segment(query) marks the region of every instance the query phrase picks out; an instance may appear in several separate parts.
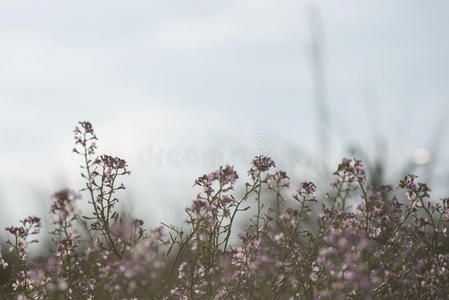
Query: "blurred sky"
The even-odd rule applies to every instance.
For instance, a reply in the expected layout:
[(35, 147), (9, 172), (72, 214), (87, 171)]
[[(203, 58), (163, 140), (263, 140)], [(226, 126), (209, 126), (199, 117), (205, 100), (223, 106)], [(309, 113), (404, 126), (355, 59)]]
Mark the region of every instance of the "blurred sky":
[(406, 163), (418, 147), (433, 147), (437, 132), (441, 176), (447, 181), (447, 142), (447, 117), (449, 98), (449, 2), (409, 0), (395, 1), (292, 1), (288, 0), (192, 1), (167, 0), (163, 1), (4, 1), (0, 2), (0, 212), (1, 226), (40, 209), (44, 213), (48, 210), (39, 199), (48, 199), (52, 191), (67, 185), (77, 190), (82, 185), (78, 178), (80, 159), (71, 153), (73, 128), (79, 120), (91, 120), (100, 139), (100, 152), (120, 155), (128, 160), (133, 174), (127, 181), (129, 189), (128, 197), (140, 216), (155, 224), (181, 214), (195, 191), (191, 186), (196, 177), (220, 164), (228, 162), (239, 165), (241, 173), (246, 169), (251, 155), (258, 152), (274, 152), (298, 177), (312, 175), (313, 167), (317, 162), (317, 126), (312, 75), (310, 19), (307, 8), (320, 9), (323, 28), (323, 62), (327, 84), (326, 92), (330, 116), (331, 161), (333, 165), (346, 153), (346, 145), (357, 144), (371, 154), (377, 141), (384, 140), (386, 145), (385, 157), (393, 169)]

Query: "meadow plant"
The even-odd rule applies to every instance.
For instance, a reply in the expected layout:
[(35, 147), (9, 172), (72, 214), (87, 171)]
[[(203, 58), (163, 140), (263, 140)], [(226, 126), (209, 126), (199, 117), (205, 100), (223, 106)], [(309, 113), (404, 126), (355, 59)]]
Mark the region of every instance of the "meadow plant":
[[(198, 195), (186, 209), (186, 223), (174, 225), (162, 223), (161, 227), (146, 229), (142, 220), (120, 215), (118, 208), (118, 193), (125, 188), (120, 178), (130, 174), (126, 160), (108, 155), (97, 155), (96, 136), (90, 122), (80, 122), (75, 131), (75, 152), (83, 160), (82, 175), (86, 182), (80, 192), (65, 189), (55, 192), (50, 210), (51, 255), (29, 259), (27, 245), (38, 242), (41, 220), (33, 215), (21, 221), (20, 225), (7, 227), (9, 249), (0, 249), (0, 266), (12, 274), (10, 281), (2, 289), (2, 294), (11, 299), (302, 299), (446, 299), (449, 295), (449, 198), (431, 200), (429, 187), (411, 174), (403, 178), (397, 186), (370, 186), (362, 161), (345, 158), (338, 166), (330, 191), (317, 195), (317, 185), (308, 181), (300, 183), (290, 198), (290, 179), (285, 172), (276, 169), (275, 162), (265, 156), (254, 157), (245, 184), (239, 185), (239, 176), (233, 166), (226, 166), (198, 178), (193, 184), (199, 188)], [(77, 208), (81, 201), (87, 201), (92, 209), (86, 216)], [(239, 214), (247, 219), (246, 225), (237, 227), (236, 218)], [(1, 253), (9, 250), (16, 258), (7, 262)]]

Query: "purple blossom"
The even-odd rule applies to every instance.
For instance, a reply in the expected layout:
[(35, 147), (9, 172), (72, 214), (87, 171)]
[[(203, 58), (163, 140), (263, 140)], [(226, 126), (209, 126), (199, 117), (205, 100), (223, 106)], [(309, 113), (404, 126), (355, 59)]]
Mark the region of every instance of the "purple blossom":
[(6, 269), (8, 267), (8, 263), (4, 260), (2, 254), (2, 249), (0, 245), (0, 267), (3, 267), (1, 268)]
[(50, 221), (54, 224), (58, 224), (62, 225), (64, 221), (70, 221), (73, 217), (72, 215), (75, 210), (75, 201), (81, 198), (81, 196), (73, 191), (68, 189), (62, 189), (54, 194), (53, 197), (55, 200), (51, 206), (49, 212), (55, 215), (55, 218)]

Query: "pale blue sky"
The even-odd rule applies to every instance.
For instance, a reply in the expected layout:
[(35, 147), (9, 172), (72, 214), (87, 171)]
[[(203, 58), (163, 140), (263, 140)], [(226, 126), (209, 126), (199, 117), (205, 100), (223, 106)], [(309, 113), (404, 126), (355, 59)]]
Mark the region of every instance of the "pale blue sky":
[[(327, 94), (331, 117), (331, 143), (333, 163), (346, 153), (343, 145), (356, 142), (370, 152), (379, 136), (388, 143), (388, 160), (394, 168), (407, 162), (417, 147), (430, 147), (436, 128), (443, 133), (440, 146), (440, 177), (447, 181), (445, 149), (449, 146), (446, 123), (437, 124), (442, 115), (448, 111), (449, 95), (449, 2), (408, 0), (396, 1), (315, 1), (271, 0), (213, 1), (139, 1), (0, 1), (0, 165), (1, 216), (7, 209), (12, 219), (37, 211), (36, 194), (41, 198), (66, 184), (79, 188), (77, 158), (71, 154), (72, 130), (78, 120), (91, 120), (97, 129), (102, 151), (118, 154), (127, 159), (134, 173), (128, 181), (136, 207), (147, 204), (140, 212), (147, 218), (152, 215), (159, 220), (170, 218), (173, 208), (180, 211), (191, 199), (193, 178), (214, 167), (204, 163), (179, 163), (178, 158), (193, 153), (200, 158), (212, 150), (223, 154), (223, 159), (240, 165), (242, 174), (247, 166), (235, 157), (235, 153), (273, 152), (289, 161), (292, 150), (300, 161), (292, 170), (298, 177), (314, 177), (311, 166), (302, 163), (316, 152), (316, 125), (310, 59), (310, 34), (305, 7), (318, 4), (321, 11), (325, 35), (324, 63), (328, 85)], [(141, 154), (149, 147), (161, 152), (159, 164), (142, 162)], [(264, 147), (258, 149), (253, 140), (263, 135)]]

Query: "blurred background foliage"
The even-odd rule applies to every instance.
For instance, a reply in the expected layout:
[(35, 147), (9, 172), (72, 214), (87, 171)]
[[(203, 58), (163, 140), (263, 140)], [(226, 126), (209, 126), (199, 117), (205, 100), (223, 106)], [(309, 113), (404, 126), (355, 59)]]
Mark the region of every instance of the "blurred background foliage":
[[(92, 121), (100, 139), (100, 153), (117, 154), (127, 160), (133, 173), (121, 198), (122, 210), (145, 220), (149, 227), (162, 221), (177, 223), (184, 218), (184, 211), (197, 192), (191, 185), (196, 177), (227, 163), (235, 165), (243, 180), (253, 154), (269, 154), (292, 179), (292, 186), (304, 179), (314, 180), (322, 193), (327, 192), (332, 173), (341, 157), (356, 157), (364, 161), (372, 185), (396, 184), (403, 175), (413, 172), (430, 185), (435, 199), (448, 194), (447, 124), (449, 75), (447, 1), (338, 1), (243, 0), (226, 2), (216, 1), (138, 1), (132, 5), (121, 1), (105, 1), (68, 3), (44, 1), (38, 5), (21, 2), (0, 3), (0, 124), (2, 139), (0, 150), (0, 224), (3, 228), (30, 214), (40, 215), (45, 220), (55, 190), (66, 186), (81, 189), (77, 158), (70, 153), (73, 142), (71, 132), (79, 119)], [(48, 238), (43, 239), (36, 253), (46, 254)], [(0, 237), (3, 248), (6, 234), (1, 232)], [(8, 273), (0, 269), (2, 281)]]

